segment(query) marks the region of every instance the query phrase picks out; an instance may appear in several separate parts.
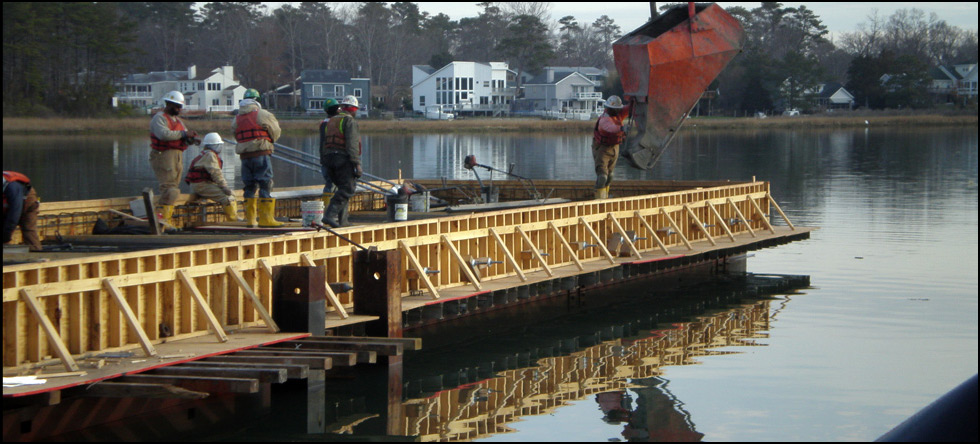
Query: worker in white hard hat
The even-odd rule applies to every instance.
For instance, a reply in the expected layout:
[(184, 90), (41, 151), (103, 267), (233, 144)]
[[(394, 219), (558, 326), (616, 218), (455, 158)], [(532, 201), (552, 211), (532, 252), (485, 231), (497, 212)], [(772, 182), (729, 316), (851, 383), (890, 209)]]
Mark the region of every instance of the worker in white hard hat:
[(192, 160), (184, 182), (191, 185), (192, 193), (189, 203), (201, 199), (210, 199), (222, 205), (227, 221), (238, 221), (238, 212), (236, 200), (231, 189), (227, 184), (222, 171), (223, 165), (221, 154), (224, 143), (219, 133), (212, 132), (207, 134), (202, 141), (201, 154)]
[(329, 180), (337, 187), (324, 213), (323, 222), (335, 228), (347, 225), (346, 216), (350, 199), (355, 193), (356, 181), (363, 173), (361, 165), (361, 143), (358, 126), (354, 117), (360, 105), (356, 97), (349, 95), (340, 100), (340, 112), (321, 126), (321, 164)]
[(612, 181), (614, 169), (619, 155), (619, 146), (623, 141), (629, 126), (624, 125), (624, 120), (629, 114), (629, 105), (625, 105), (619, 96), (612, 95), (604, 102), (605, 111), (595, 125), (592, 150), (596, 174), (595, 199), (608, 198), (609, 185)]
[(231, 126), (237, 142), (235, 150), (241, 159), (242, 177), (244, 184), (245, 217), (248, 227), (280, 228), (283, 224), (275, 219), (275, 200), (271, 195), (273, 183), (272, 155), (275, 148), (275, 143), (281, 135), (281, 130), (277, 120), (272, 113), (261, 108), (258, 101), (260, 95), (256, 89), (248, 89), (239, 105), (239, 111)]
[(171, 91), (164, 95), (163, 100), (164, 109), (153, 116), (150, 125), (151, 150), (150, 155), (150, 164), (160, 185), (159, 191), (158, 202), (161, 206), (162, 222), (172, 225), (171, 217), (173, 213), (174, 205), (180, 194), (179, 184), (183, 170), (183, 152), (187, 149), (188, 145), (200, 143), (197, 139), (197, 133), (187, 129), (182, 121), (178, 117), (185, 103), (183, 94), (178, 91)]

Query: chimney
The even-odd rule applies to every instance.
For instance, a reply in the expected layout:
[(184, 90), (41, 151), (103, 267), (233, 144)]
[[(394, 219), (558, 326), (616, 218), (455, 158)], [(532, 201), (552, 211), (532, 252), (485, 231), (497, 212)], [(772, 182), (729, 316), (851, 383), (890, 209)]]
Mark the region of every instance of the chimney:
[(554, 82), (554, 70), (550, 69), (546, 69), (546, 75), (547, 73), (546, 79), (546, 83), (550, 83)]
[(188, 80), (195, 79), (196, 77), (196, 65), (191, 65), (187, 70), (188, 76)]
[(233, 66), (224, 66), (222, 67), (224, 76), (228, 81), (229, 82), (233, 83), (234, 81), (234, 70)]

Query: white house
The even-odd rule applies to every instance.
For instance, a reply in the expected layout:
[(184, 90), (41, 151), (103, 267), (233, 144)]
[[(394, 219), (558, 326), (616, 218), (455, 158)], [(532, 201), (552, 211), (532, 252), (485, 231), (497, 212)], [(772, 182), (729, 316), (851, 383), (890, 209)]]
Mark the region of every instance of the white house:
[(177, 90), (184, 94), (185, 100), (184, 110), (192, 111), (227, 112), (236, 109), (246, 90), (234, 77), (234, 68), (230, 66), (222, 66), (202, 75), (198, 75), (196, 66), (191, 66), (185, 71), (152, 72), (147, 74), (129, 74), (120, 81), (114, 100), (117, 104), (126, 103), (139, 108), (149, 109), (162, 106), (162, 97), (169, 91)]
[(853, 109), (855, 102), (854, 96), (843, 87), (840, 83), (834, 82), (818, 85), (816, 93), (817, 105), (822, 108), (829, 109)]
[(501, 62), (480, 63), (454, 61), (437, 70), (427, 65), (414, 65), (412, 70), (413, 76), (412, 88), (413, 100), (413, 111), (423, 113), (432, 108), (453, 112), (476, 112), (496, 113), (505, 112), (515, 97), (516, 89), (511, 85), (517, 74), (508, 69), (508, 64)]
[(524, 99), (522, 99), (522, 110), (526, 111), (571, 114), (581, 115), (582, 119), (590, 119), (593, 113), (601, 112), (601, 104), (604, 102), (600, 91), (601, 85), (600, 81), (593, 80), (580, 70), (573, 68), (567, 71), (559, 67), (548, 67), (539, 75), (528, 80), (524, 85)]

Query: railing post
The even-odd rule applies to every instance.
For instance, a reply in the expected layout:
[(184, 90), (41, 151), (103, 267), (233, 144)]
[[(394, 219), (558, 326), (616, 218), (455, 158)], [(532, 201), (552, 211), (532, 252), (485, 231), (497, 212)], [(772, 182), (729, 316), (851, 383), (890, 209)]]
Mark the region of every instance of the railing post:
[(319, 267), (293, 266), (278, 266), (273, 268), (273, 309), (272, 314), (275, 322), (283, 332), (308, 332), (315, 336), (325, 336), (326, 316), (325, 278), (324, 273)]
[(369, 336), (400, 338), (402, 333), (401, 285), (402, 281), (400, 250), (377, 251), (361, 250), (355, 252), (353, 258), (353, 289), (354, 313), (358, 315), (380, 316), (379, 321), (365, 323), (365, 333)]

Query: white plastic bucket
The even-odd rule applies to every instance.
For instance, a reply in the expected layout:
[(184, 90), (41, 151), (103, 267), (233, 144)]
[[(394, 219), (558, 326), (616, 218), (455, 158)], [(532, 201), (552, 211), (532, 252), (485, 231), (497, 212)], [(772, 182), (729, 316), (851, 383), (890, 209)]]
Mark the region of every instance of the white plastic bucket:
[(408, 218), (408, 203), (396, 203), (395, 206), (394, 221), (406, 221)]
[(301, 202), (302, 226), (305, 227), (311, 227), (313, 226), (312, 222), (321, 222), (324, 212), (324, 204), (321, 199), (316, 201), (309, 201)]
[(429, 196), (431, 195), (427, 192), (418, 193), (411, 196), (409, 200), (410, 207), (411, 211), (416, 212), (430, 212), (430, 201)]

